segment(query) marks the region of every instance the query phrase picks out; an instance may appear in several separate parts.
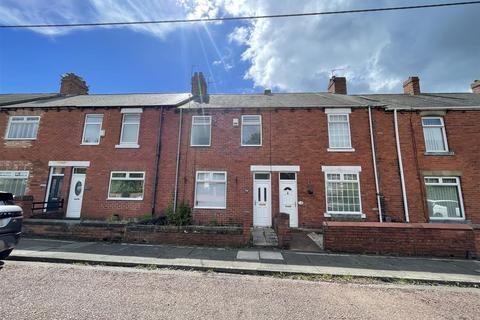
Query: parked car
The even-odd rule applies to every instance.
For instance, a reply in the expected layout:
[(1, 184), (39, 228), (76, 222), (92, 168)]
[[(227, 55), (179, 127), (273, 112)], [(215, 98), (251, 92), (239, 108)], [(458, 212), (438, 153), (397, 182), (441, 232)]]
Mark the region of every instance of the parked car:
[(21, 232), (23, 217), (23, 213), (22, 208), (14, 204), (12, 193), (0, 192), (0, 260), (2, 260), (9, 256), (13, 249), (18, 244)]

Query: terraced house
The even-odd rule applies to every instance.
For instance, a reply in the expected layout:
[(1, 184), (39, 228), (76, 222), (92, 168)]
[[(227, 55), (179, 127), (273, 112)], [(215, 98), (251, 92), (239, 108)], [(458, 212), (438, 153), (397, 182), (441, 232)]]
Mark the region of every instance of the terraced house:
[(98, 219), (141, 217), (147, 214), (163, 215), (167, 207), (184, 201), (191, 206), (195, 225), (241, 225), (246, 232), (252, 227), (277, 227), (285, 216), (288, 228), (323, 229), (326, 249), (342, 251), (471, 256), (480, 252), (480, 193), (479, 189), (480, 137), (480, 81), (472, 84), (472, 93), (421, 93), (419, 79), (411, 76), (404, 84), (404, 94), (347, 95), (346, 78), (332, 76), (326, 93), (273, 93), (268, 89), (262, 94), (209, 94), (203, 74), (196, 72), (192, 78), (192, 92), (176, 94), (130, 94), (88, 95), (87, 83), (71, 73), (63, 77), (60, 94), (31, 96), (21, 95), (1, 95), (0, 132), (5, 132), (0, 150), (0, 189), (14, 192), (18, 196), (28, 195), (46, 204), (39, 209), (41, 217), (60, 210), (62, 218)]

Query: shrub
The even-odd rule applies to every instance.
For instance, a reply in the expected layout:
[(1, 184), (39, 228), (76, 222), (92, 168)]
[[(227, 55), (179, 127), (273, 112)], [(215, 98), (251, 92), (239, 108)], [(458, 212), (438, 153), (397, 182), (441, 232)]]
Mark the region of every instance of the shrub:
[(177, 206), (176, 211), (174, 211), (172, 206), (169, 206), (166, 210), (167, 223), (171, 225), (182, 226), (191, 224), (191, 209), (187, 203), (183, 202)]

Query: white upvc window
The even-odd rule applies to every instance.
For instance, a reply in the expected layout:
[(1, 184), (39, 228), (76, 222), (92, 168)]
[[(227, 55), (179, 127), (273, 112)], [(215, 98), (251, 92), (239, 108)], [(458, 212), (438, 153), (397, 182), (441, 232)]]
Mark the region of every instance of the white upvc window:
[(261, 115), (242, 115), (241, 136), (241, 146), (262, 146), (262, 120)]
[(141, 172), (111, 171), (108, 196), (108, 200), (143, 200), (144, 188), (145, 172)]
[(25, 194), (29, 173), (28, 171), (0, 171), (0, 191), (9, 192), (16, 196), (22, 196)]
[(349, 167), (333, 167), (323, 166), (322, 169), (325, 173), (326, 206), (326, 215), (337, 214), (362, 214), (359, 172), (362, 171), (360, 167), (353, 166)]
[(211, 146), (211, 124), (212, 120), (211, 116), (192, 116), (191, 137), (191, 146)]
[(226, 209), (227, 176), (227, 172), (223, 171), (197, 171), (196, 174), (195, 203), (195, 208), (216, 209)]
[(461, 188), (459, 177), (425, 177), (427, 204), (430, 220), (465, 220)]
[(103, 118), (103, 114), (87, 114), (85, 117), (84, 132), (83, 130), (82, 145), (97, 145), (100, 143), (100, 139), (102, 128)]
[(329, 147), (328, 151), (355, 151), (352, 147), (351, 141), (351, 137), (349, 116), (351, 109), (326, 109), (325, 111), (327, 115), (328, 123), (328, 127)]
[(13, 140), (36, 140), (37, 136), (38, 129), (40, 118), (39, 116), (10, 116), (7, 131), (6, 139)]
[(426, 152), (447, 152), (449, 151), (446, 134), (443, 117), (422, 117), (422, 123), (425, 142), (425, 148)]
[(139, 148), (138, 141), (141, 114), (133, 113), (124, 113), (123, 115), (121, 132), (120, 143), (117, 147), (122, 148)]

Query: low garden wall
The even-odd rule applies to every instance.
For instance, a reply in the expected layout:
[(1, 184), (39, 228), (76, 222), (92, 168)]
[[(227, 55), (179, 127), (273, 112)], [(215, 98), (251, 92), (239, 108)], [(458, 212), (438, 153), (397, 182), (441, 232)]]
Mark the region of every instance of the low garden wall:
[(480, 257), (480, 230), (471, 225), (465, 224), (394, 223), (365, 222), (324, 222), (324, 245), (326, 250), (337, 252), (364, 253), (396, 255), (421, 256), (432, 256), (466, 258)]
[(144, 243), (157, 244), (192, 245), (218, 246), (225, 247), (238, 247), (245, 246), (248, 242), (244, 236), (242, 227), (210, 226), (184, 226), (180, 227), (174, 226), (142, 225), (93, 221), (59, 220), (25, 219), (23, 227), (23, 234), (27, 236), (34, 237), (38, 236), (50, 238), (73, 240), (98, 241)]

